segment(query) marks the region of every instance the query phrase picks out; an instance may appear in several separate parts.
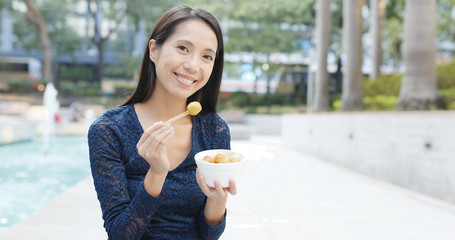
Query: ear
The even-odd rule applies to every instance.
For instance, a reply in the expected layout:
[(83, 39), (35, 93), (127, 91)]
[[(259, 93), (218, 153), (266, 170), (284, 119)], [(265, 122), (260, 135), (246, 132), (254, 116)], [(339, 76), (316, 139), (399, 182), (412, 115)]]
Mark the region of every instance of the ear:
[(155, 62), (157, 57), (158, 52), (158, 48), (156, 44), (156, 41), (153, 39), (152, 38), (149, 42), (149, 57), (152, 62)]

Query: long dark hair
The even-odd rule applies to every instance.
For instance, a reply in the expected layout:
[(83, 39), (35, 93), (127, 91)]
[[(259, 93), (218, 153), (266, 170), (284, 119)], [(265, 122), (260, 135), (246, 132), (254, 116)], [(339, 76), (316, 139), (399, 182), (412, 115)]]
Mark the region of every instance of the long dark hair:
[(221, 82), (224, 62), (224, 47), (221, 29), (218, 22), (213, 15), (202, 9), (196, 9), (186, 6), (178, 6), (170, 9), (161, 16), (155, 25), (147, 44), (144, 54), (141, 67), (139, 81), (135, 91), (122, 106), (147, 101), (151, 96), (154, 90), (156, 81), (156, 73), (155, 64), (149, 59), (149, 40), (155, 39), (157, 46), (161, 46), (175, 31), (177, 24), (185, 20), (194, 19), (202, 20), (210, 26), (216, 35), (218, 44), (215, 60), (212, 72), (208, 81), (205, 86), (196, 92), (187, 99), (187, 103), (194, 101), (199, 101), (202, 106), (202, 112), (216, 112), (216, 109)]

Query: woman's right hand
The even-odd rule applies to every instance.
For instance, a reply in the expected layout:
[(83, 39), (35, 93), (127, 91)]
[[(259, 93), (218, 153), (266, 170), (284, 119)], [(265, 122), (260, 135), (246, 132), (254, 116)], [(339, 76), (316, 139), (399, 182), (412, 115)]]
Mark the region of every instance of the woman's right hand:
[(167, 154), (166, 144), (173, 135), (174, 131), (173, 127), (168, 124), (164, 124), (161, 122), (157, 122), (146, 129), (137, 144), (138, 153), (142, 157), (148, 162), (150, 166), (150, 170), (154, 173), (167, 173), (170, 168), (170, 163), (168, 159)]

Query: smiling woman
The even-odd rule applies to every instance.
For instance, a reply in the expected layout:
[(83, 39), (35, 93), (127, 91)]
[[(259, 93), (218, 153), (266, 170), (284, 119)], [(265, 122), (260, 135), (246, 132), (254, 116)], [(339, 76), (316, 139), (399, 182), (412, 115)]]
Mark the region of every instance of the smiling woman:
[[(214, 186), (208, 186), (203, 176), (197, 174), (194, 157), (196, 153), (210, 149), (230, 149), (230, 132), (226, 123), (216, 112), (216, 108), (220, 87), (224, 58), (224, 51), (222, 35), (218, 22), (211, 14), (203, 10), (180, 6), (171, 9), (162, 15), (156, 24), (147, 43), (143, 58), (138, 85), (132, 96), (119, 108), (110, 109), (91, 126), (88, 136), (90, 151), (90, 160), (94, 182), (103, 213), (104, 225), (110, 239), (218, 239), (224, 231), (226, 220), (226, 205), (228, 194), (236, 194), (237, 189), (234, 181), (230, 180), (227, 186), (221, 186), (220, 181), (216, 180)], [(199, 102), (201, 106), (197, 115), (186, 115), (170, 123), (163, 122), (187, 110), (187, 105), (191, 102)]]
[[(155, 63), (156, 71), (156, 82), (155, 89), (156, 95), (161, 94), (167, 94), (182, 98), (186, 101), (188, 97), (188, 91), (195, 92), (202, 88), (207, 82), (213, 69), (217, 46), (217, 38), (209, 25), (202, 20), (188, 20), (177, 25), (175, 32), (160, 46), (154, 38), (149, 41), (150, 56), (150, 60)], [(165, 96), (152, 96), (152, 98), (160, 98)]]

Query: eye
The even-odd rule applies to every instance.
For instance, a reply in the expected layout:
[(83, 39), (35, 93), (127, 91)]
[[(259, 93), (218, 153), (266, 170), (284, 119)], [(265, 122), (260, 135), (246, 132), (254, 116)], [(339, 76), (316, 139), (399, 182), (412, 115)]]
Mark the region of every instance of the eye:
[(213, 60), (214, 58), (210, 55), (204, 55), (203, 57), (208, 60), (214, 61)]
[(182, 51), (188, 52), (188, 50), (186, 46), (180, 45), (176, 47), (178, 48), (178, 49)]

